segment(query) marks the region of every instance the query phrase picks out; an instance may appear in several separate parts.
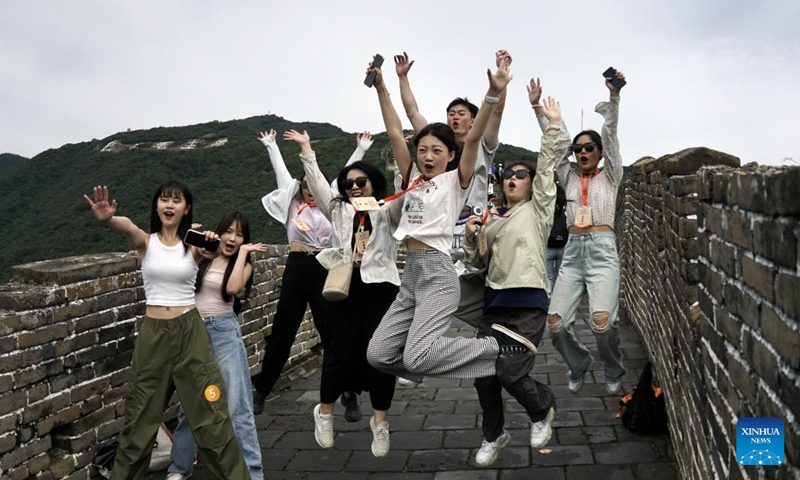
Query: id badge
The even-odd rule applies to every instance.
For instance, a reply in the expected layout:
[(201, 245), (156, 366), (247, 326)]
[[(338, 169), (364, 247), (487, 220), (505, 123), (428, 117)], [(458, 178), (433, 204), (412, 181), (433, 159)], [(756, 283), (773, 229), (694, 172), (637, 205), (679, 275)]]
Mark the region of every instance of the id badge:
[(363, 211), (380, 210), (380, 206), (377, 201), (374, 197), (351, 197), (350, 201), (356, 211), (360, 212)]
[(485, 256), (488, 250), (488, 242), (486, 234), (484, 229), (482, 227), (478, 233), (478, 251), (480, 256), (483, 257)]
[(305, 222), (301, 219), (297, 218), (295, 218), (291, 220), (294, 225), (300, 230), (306, 232), (311, 230), (311, 227)]
[(587, 228), (592, 226), (592, 216), (591, 207), (587, 206), (582, 206), (577, 209), (575, 219), (575, 226), (582, 228)]
[(363, 256), (365, 250), (370, 236), (370, 232), (366, 231), (359, 231), (355, 233), (355, 244), (356, 252), (359, 256)]

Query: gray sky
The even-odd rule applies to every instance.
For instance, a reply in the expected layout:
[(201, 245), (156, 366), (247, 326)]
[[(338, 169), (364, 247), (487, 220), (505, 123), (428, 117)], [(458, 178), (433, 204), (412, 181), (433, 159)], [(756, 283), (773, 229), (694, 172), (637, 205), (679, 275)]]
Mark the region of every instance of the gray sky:
[(362, 85), (364, 70), (373, 53), (380, 52), (388, 60), (384, 69), (396, 106), (404, 118), (391, 56), (406, 50), (416, 61), (409, 76), (421, 110), (429, 121), (444, 121), (446, 106), (455, 95), (480, 100), (487, 89), (486, 68), (493, 65), (495, 49), (511, 51), (513, 79), (500, 135), (503, 142), (538, 150), (539, 134), (524, 88), (530, 76), (540, 76), (546, 93), (563, 102), (565, 120), (573, 134), (579, 130), (583, 108), (585, 128), (601, 128), (601, 117), (593, 112), (595, 104), (608, 96), (600, 74), (611, 64), (624, 72), (630, 82), (623, 90), (619, 130), (623, 160), (628, 165), (643, 156), (659, 156), (693, 146), (706, 146), (741, 157), (743, 163), (781, 164), (785, 156), (800, 161), (800, 143), (797, 139), (800, 75), (800, 41), (791, 26), (800, 16), (800, 3), (795, 0), (752, 1), (724, 0), (652, 2), (635, 0), (551, 2), (493, 0), (379, 2), (310, 0), (303, 2), (187, 0), (89, 1), (0, 0), (0, 151), (32, 156), (51, 147), (108, 136), (119, 131), (229, 120), (270, 113), (292, 120), (329, 122), (349, 131), (384, 131), (375, 93)]

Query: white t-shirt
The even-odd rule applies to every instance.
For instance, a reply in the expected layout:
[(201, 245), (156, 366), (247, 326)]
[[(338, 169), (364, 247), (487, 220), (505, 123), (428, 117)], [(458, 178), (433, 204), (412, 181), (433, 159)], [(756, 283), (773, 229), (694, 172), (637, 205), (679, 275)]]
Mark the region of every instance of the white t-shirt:
[[(394, 234), (395, 239), (402, 240), (410, 237), (424, 243), (437, 250), (449, 255), (452, 245), (455, 226), (462, 208), (471, 189), (461, 189), (458, 169), (438, 175), (430, 180), (421, 180), (416, 187), (405, 194), (404, 199), (402, 214), (398, 227)], [(415, 165), (409, 179), (415, 179), (420, 175)]]

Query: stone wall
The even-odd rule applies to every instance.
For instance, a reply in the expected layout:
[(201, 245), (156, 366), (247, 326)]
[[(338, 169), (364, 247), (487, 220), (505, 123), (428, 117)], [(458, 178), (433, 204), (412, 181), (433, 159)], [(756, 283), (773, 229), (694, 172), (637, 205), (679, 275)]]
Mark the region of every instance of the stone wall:
[[(703, 148), (695, 148), (657, 159), (643, 158), (628, 169), (619, 196), (616, 228), (622, 268), (622, 300), (642, 336), (666, 394), (672, 442), (683, 479), (800, 478), (800, 272), (800, 199), (800, 168), (768, 168), (752, 165), (739, 168), (738, 158)], [(740, 417), (780, 417), (784, 422), (786, 461), (782, 467), (740, 467), (736, 457), (736, 422)]]
[[(89, 466), (99, 445), (111, 440), (122, 430), (124, 411), (124, 385), (129, 375), (135, 337), (145, 309), (139, 259), (135, 252), (92, 255), (40, 262), (14, 267), (12, 283), (0, 287), (0, 477), (13, 479), (34, 478), (88, 479), (92, 472)], [(263, 337), (270, 333), (288, 246), (270, 246), (267, 252), (254, 254), (254, 285), (240, 318), (252, 375), (259, 371), (264, 345)], [(319, 341), (308, 312), (291, 352), (290, 365), (301, 361)], [(175, 398), (164, 418), (175, 416)]]

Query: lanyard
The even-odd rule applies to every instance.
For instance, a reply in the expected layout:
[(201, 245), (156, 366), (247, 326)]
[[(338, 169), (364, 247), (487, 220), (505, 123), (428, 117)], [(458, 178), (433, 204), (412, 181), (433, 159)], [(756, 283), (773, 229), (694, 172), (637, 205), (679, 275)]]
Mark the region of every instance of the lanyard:
[(298, 217), (306, 208), (311, 207), (315, 207), (318, 205), (315, 203), (307, 203), (301, 200), (297, 201), (297, 205), (299, 208), (297, 212)]
[(407, 192), (414, 189), (422, 180), (424, 176), (419, 175), (407, 188), (401, 191), (382, 199), (379, 203), (384, 203), (398, 198), (403, 195)]
[(588, 206), (588, 189), (591, 179), (599, 173), (599, 170), (596, 170), (593, 174), (589, 175), (585, 175), (581, 174), (580, 180), (581, 184), (583, 204), (583, 206)]

